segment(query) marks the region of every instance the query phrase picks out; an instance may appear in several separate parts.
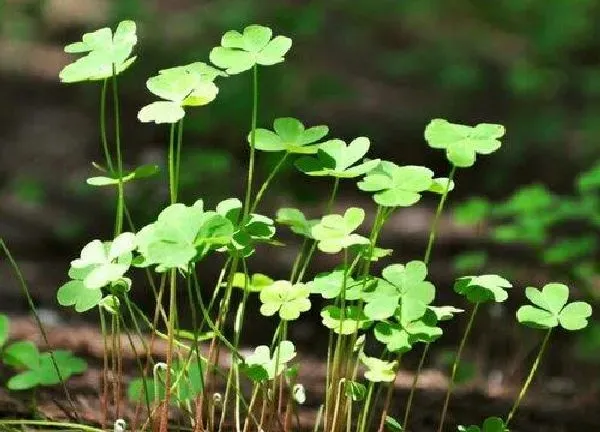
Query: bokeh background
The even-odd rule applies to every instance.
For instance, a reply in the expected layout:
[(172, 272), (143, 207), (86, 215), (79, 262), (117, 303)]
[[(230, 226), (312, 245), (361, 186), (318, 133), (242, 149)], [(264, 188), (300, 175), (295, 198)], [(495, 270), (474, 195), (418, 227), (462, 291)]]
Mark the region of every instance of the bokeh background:
[[(535, 332), (521, 330), (511, 323), (514, 307), (522, 301), (522, 287), (556, 279), (576, 282), (575, 295), (595, 302), (597, 290), (597, 246), (600, 209), (597, 190), (583, 196), (576, 182), (600, 160), (600, 2), (593, 0), (509, 0), (476, 2), (467, 0), (338, 0), (316, 1), (294, 0), (0, 0), (0, 233), (19, 260), (40, 306), (56, 310), (55, 293), (80, 246), (93, 238), (109, 237), (112, 226), (113, 196), (86, 185), (84, 180), (95, 172), (90, 162), (101, 159), (98, 126), (99, 84), (60, 85), (57, 72), (72, 59), (61, 50), (67, 42), (78, 40), (83, 32), (131, 18), (138, 23), (138, 61), (120, 80), (126, 165), (165, 161), (167, 129), (137, 122), (136, 111), (151, 100), (144, 81), (159, 69), (195, 61), (205, 61), (223, 32), (253, 23), (265, 24), (295, 41), (284, 65), (261, 69), (259, 126), (269, 127), (275, 117), (294, 116), (310, 125), (327, 124), (333, 136), (349, 139), (363, 134), (373, 140), (372, 155), (404, 164), (427, 165), (442, 177), (449, 171), (443, 152), (428, 149), (422, 134), (428, 120), (438, 117), (465, 124), (484, 122), (505, 124), (507, 132), (502, 149), (492, 156), (479, 158), (475, 168), (459, 171), (449, 213), (445, 216), (432, 264), (433, 277), (451, 301), (451, 282), (461, 271), (498, 271), (512, 278), (518, 291), (513, 305), (491, 310), (477, 328), (471, 360), (479, 377), (497, 369), (517, 377), (539, 339)], [(249, 75), (227, 79), (215, 103), (191, 113), (186, 123), (182, 176), (183, 200), (189, 202), (201, 197), (212, 204), (243, 191), (251, 99)], [(578, 377), (584, 379), (583, 395), (593, 395), (598, 383), (594, 363), (600, 355), (600, 327), (594, 324), (584, 336), (558, 341), (544, 374), (556, 380), (553, 391), (574, 395)], [(397, 213), (381, 243), (395, 249), (398, 261), (421, 257), (435, 202), (425, 199), (420, 206)], [(329, 187), (324, 181), (304, 179), (289, 166), (276, 183), (262, 211), (270, 215), (281, 205), (296, 205), (317, 216)], [(163, 177), (137, 184), (129, 190), (129, 203), (139, 224), (151, 221), (168, 197)], [(0, 262), (0, 309), (25, 312), (26, 306), (4, 260)], [(291, 257), (276, 249), (254, 262), (255, 270), (286, 274)], [(580, 243), (566, 245), (567, 259), (548, 260), (543, 249), (555, 240), (558, 232), (563, 236), (576, 232)], [(339, 209), (353, 205), (370, 206), (370, 199), (350, 184), (342, 189)], [(257, 160), (261, 177), (276, 160), (262, 153)], [(541, 222), (555, 204), (571, 216)], [(469, 206), (456, 207), (475, 195), (497, 204), (488, 205), (481, 200)], [(310, 323), (296, 331), (299, 338), (311, 338)], [(494, 234), (494, 225), (501, 218), (509, 230)], [(529, 184), (539, 185), (518, 196), (513, 194)], [(451, 348), (455, 340), (452, 329), (445, 343)], [(446, 353), (441, 351), (436, 358), (443, 364)], [(313, 270), (332, 264), (323, 260)], [(494, 216), (493, 208), (506, 209)]]

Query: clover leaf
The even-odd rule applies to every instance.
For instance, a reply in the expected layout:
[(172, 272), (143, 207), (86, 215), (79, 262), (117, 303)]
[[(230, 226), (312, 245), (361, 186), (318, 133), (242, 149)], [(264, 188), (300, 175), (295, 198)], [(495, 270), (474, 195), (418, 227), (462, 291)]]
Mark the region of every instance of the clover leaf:
[(261, 292), (265, 288), (273, 284), (275, 282), (269, 276), (259, 273), (252, 274), (249, 278), (243, 273), (238, 272), (234, 274), (232, 284), (233, 287), (242, 289), (246, 289), (250, 292)]
[(344, 276), (345, 273), (344, 268), (330, 272), (318, 274), (312, 281), (306, 283), (307, 288), (314, 294), (319, 294), (326, 299), (330, 299), (338, 297), (340, 294), (345, 281), (346, 290), (344, 299), (349, 300), (356, 300), (360, 298), (361, 292), (364, 282), (355, 280), (349, 275)]
[(504, 135), (505, 131), (503, 125), (482, 123), (473, 127), (459, 124), (454, 124), (442, 119), (434, 119), (427, 126), (425, 132), (425, 138), (430, 147), (438, 149), (445, 149), (448, 160), (457, 167), (469, 167), (473, 165), (476, 158), (476, 154), (489, 154), (497, 150), (501, 145), (499, 139)]
[(342, 311), (338, 306), (329, 305), (322, 309), (321, 314), (323, 325), (337, 334), (346, 335), (352, 334), (358, 330), (367, 328), (371, 323), (361, 309), (356, 306), (345, 306), (343, 317), (342, 316)]
[(435, 297), (435, 288), (433, 284), (425, 280), (427, 273), (426, 265), (420, 261), (411, 261), (405, 265), (395, 264), (386, 267), (382, 272), (383, 279), (379, 280), (374, 290), (364, 292), (363, 297), (367, 303), (364, 311), (367, 317), (374, 320), (383, 320), (395, 314), (397, 308), (399, 307), (399, 319), (401, 324), (405, 325), (422, 317)]
[(378, 204), (387, 207), (408, 207), (418, 202), (421, 196), (420, 192), (429, 190), (433, 184), (433, 173), (430, 169), (420, 166), (400, 166), (388, 161), (382, 161), (378, 166), (367, 174), (358, 184), (359, 189), (368, 192), (375, 192), (374, 197), (374, 201)]
[(197, 257), (201, 258), (209, 250), (217, 248), (230, 242), (234, 231), (233, 224), (225, 217), (215, 212), (204, 211), (202, 201), (198, 201), (190, 207), (180, 203), (170, 205), (161, 212), (155, 222), (141, 229), (136, 236), (139, 251), (144, 260), (143, 266), (157, 265), (157, 271), (162, 272), (167, 269), (176, 268), (186, 270), (191, 262)]
[[(328, 132), (328, 127), (323, 125), (311, 127), (307, 129), (300, 121), (294, 118), (285, 117), (276, 119), (273, 124), (273, 131), (260, 128), (255, 130), (255, 148), (262, 151), (273, 152), (284, 151), (291, 154), (310, 154), (317, 153), (318, 149), (318, 141), (322, 139)], [(249, 134), (248, 141), (252, 138)]]
[(306, 219), (305, 215), (299, 209), (293, 208), (282, 208), (277, 211), (276, 221), (280, 224), (289, 226), (292, 232), (307, 238), (312, 238), (311, 229), (320, 221), (317, 219)]
[(74, 306), (76, 311), (80, 313), (91, 309), (98, 305), (101, 301), (103, 296), (101, 288), (88, 289), (81, 280), (71, 280), (62, 285), (57, 292), (57, 297), (58, 303), (62, 306)]
[(5, 344), (8, 339), (9, 335), (10, 327), (10, 322), (7, 316), (3, 314), (0, 314), (0, 349)]
[(490, 301), (503, 302), (509, 297), (506, 289), (512, 287), (511, 283), (505, 279), (497, 275), (482, 275), (480, 276), (466, 276), (458, 279), (454, 286), (454, 291), (466, 297), (469, 302), (474, 303), (484, 303)]
[(560, 326), (566, 330), (575, 331), (587, 327), (588, 323), (588, 319), (592, 314), (592, 308), (587, 302), (573, 302), (567, 304), (569, 295), (569, 289), (566, 285), (557, 283), (551, 283), (546, 285), (540, 290), (534, 287), (526, 287), (526, 297), (532, 302), (534, 306), (528, 305), (521, 306), (517, 312), (517, 318), (519, 322), (527, 326), (535, 328), (548, 329)]
[[(7, 387), (11, 390), (24, 390), (34, 388), (41, 385), (48, 386), (54, 385), (60, 383), (61, 379), (66, 380), (73, 375), (82, 373), (87, 369), (87, 365), (85, 361), (73, 355), (70, 351), (62, 350), (58, 350), (40, 354), (36, 347), (30, 342), (18, 342), (6, 348), (3, 354), (3, 359), (4, 363), (19, 370), (24, 371), (12, 377), (7, 383)], [(57, 371), (57, 367), (60, 374)]]
[(352, 141), (349, 145), (339, 139), (330, 140), (320, 144), (316, 156), (303, 156), (295, 162), (295, 166), (302, 172), (310, 176), (328, 176), (340, 178), (352, 178), (360, 176), (374, 169), (379, 163), (379, 159), (366, 161), (356, 165), (368, 152), (370, 145), (369, 139), (365, 137), (358, 137)]
[(388, 362), (382, 360), (375, 357), (369, 357), (361, 353), (360, 358), (361, 361), (367, 368), (364, 374), (365, 378), (371, 382), (392, 382), (395, 380), (397, 363), (396, 361)]
[(255, 348), (254, 353), (246, 357), (242, 368), (249, 377), (255, 381), (259, 381), (272, 380), (284, 372), (287, 365), (296, 355), (294, 344), (290, 341), (284, 340), (275, 348), (272, 356), (268, 346), (262, 345)]
[(306, 285), (301, 283), (293, 284), (288, 281), (283, 280), (279, 280), (270, 285), (263, 288), (260, 294), (260, 300), (262, 304), (260, 311), (263, 316), (272, 316), (277, 312), (282, 320), (290, 321), (297, 319), (301, 313), (309, 310), (311, 306), (309, 298), (310, 290)]
[(232, 30), (225, 33), (221, 40), (221, 46), (213, 48), (210, 53), (210, 60), (211, 62), (231, 75), (240, 73), (250, 69), (256, 65), (262, 65), (267, 66), (276, 64), (284, 61), (284, 57), (291, 47), (292, 40), (283, 36), (277, 36), (272, 39), (272, 30), (267, 27), (256, 25), (252, 25), (245, 28), (243, 33)]
[(418, 319), (408, 322), (400, 323), (401, 316), (395, 317), (396, 322), (388, 321), (378, 322), (375, 327), (374, 332), (376, 339), (386, 345), (386, 347), (390, 352), (403, 353), (409, 351), (416, 342), (425, 342), (430, 343), (441, 337), (443, 332), (440, 328), (436, 326), (438, 320), (432, 311), (428, 310), (424, 315)]
[(175, 123), (185, 116), (184, 106), (201, 106), (212, 102), (216, 97), (219, 90), (213, 81), (218, 76), (226, 75), (222, 72), (201, 62), (162, 70), (158, 74), (148, 79), (146, 85), (150, 92), (164, 100), (154, 102), (141, 108), (138, 114), (138, 119), (142, 122)]
[(333, 214), (324, 216), (311, 230), (312, 237), (318, 242), (317, 247), (322, 251), (326, 253), (336, 253), (353, 245), (362, 244), (370, 244), (368, 239), (353, 232), (364, 222), (365, 212), (362, 208), (350, 207), (343, 215)]
[(132, 251), (136, 248), (135, 235), (132, 233), (122, 233), (111, 242), (102, 242), (99, 240), (94, 240), (86, 245), (82, 250), (79, 258), (71, 262), (71, 268), (77, 273), (79, 277), (72, 277), (76, 280), (81, 280), (85, 288), (92, 290), (104, 287), (121, 279), (131, 264), (132, 258)]
[(58, 76), (62, 82), (68, 83), (92, 80), (101, 80), (112, 76), (113, 72), (117, 75), (124, 71), (135, 61), (135, 57), (130, 57), (134, 46), (137, 42), (136, 27), (134, 21), (123, 21), (118, 24), (114, 34), (110, 28), (103, 28), (90, 33), (84, 34), (81, 41), (65, 46), (65, 53), (87, 53), (87, 55), (64, 67)]
[(507, 432), (508, 430), (505, 425), (503, 420), (497, 417), (490, 417), (485, 420), (481, 428), (479, 426), (473, 425), (466, 427), (462, 425), (458, 426), (458, 431), (461, 432)]
[(158, 165), (151, 164), (147, 164), (138, 167), (134, 170), (125, 174), (120, 178), (101, 176), (91, 177), (86, 179), (86, 183), (92, 186), (110, 186), (117, 185), (120, 183), (126, 183), (133, 180), (147, 178), (153, 176), (160, 171)]

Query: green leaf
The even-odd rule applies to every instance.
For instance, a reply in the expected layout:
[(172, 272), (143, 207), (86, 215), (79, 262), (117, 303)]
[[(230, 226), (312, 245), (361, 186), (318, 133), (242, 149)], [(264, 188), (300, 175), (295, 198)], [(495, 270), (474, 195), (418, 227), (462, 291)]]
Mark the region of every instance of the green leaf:
[(508, 297), (508, 293), (505, 289), (512, 287), (511, 283), (505, 279), (497, 275), (482, 275), (480, 276), (466, 276), (458, 279), (454, 286), (454, 291), (466, 297), (469, 302), (474, 303), (484, 303), (490, 301), (499, 302), (504, 302)]
[(365, 292), (362, 297), (367, 303), (365, 307), (365, 314), (372, 320), (383, 320), (395, 314), (398, 307), (401, 324), (405, 325), (422, 317), (426, 312), (430, 303), (435, 299), (435, 286), (426, 280), (427, 272), (426, 265), (420, 261), (411, 261), (405, 265), (395, 264), (386, 267), (382, 272), (383, 279), (379, 280), (374, 290)]
[(453, 180), (448, 186), (449, 178), (440, 177), (442, 178), (434, 178), (430, 187), (428, 191), (442, 195), (447, 192), (451, 192), (455, 188), (455, 184)]
[(10, 331), (10, 322), (7, 316), (3, 314), (0, 314), (0, 348), (2, 348), (8, 339)]
[(299, 159), (295, 162), (295, 166), (301, 171), (310, 176), (328, 176), (340, 178), (352, 178), (360, 176), (372, 170), (380, 163), (379, 160), (370, 160), (357, 164), (368, 152), (370, 145), (369, 139), (365, 137), (357, 137), (348, 146), (344, 141), (337, 139), (324, 142), (319, 144), (316, 156), (305, 156)]
[(230, 75), (240, 73), (250, 69), (255, 65), (271, 65), (282, 62), (286, 53), (290, 49), (292, 42), (289, 38), (282, 36), (278, 36), (272, 39), (272, 30), (266, 27), (257, 25), (252, 25), (245, 28), (243, 32), (231, 31), (226, 32), (222, 38), (221, 42), (221, 46), (213, 48), (210, 54), (210, 61), (218, 67), (225, 70)]
[(390, 416), (386, 416), (385, 421), (386, 430), (390, 431), (391, 432), (401, 432), (404, 430), (402, 426), (399, 421)]
[(370, 243), (368, 239), (352, 232), (362, 224), (365, 214), (361, 208), (351, 207), (343, 215), (333, 214), (324, 216), (319, 223), (312, 227), (311, 232), (312, 237), (318, 242), (317, 247), (322, 251), (326, 253), (336, 253), (353, 245)]
[(490, 417), (485, 420), (481, 429), (479, 426), (473, 425), (467, 427), (463, 426), (458, 426), (458, 431), (463, 432), (508, 432), (508, 430), (504, 424), (503, 420), (497, 417)]
[(40, 354), (35, 344), (29, 341), (20, 341), (13, 343), (5, 348), (2, 353), (2, 361), (7, 365), (19, 369), (34, 369), (39, 368)]
[(264, 316), (271, 316), (278, 312), (281, 319), (287, 321), (295, 320), (299, 317), (301, 313), (309, 310), (311, 306), (309, 298), (310, 292), (309, 288), (304, 284), (291, 284), (289, 281), (279, 280), (268, 286), (264, 287), (260, 293), (260, 300), (262, 304), (260, 311)]
[(114, 72), (117, 76), (132, 64), (136, 57), (129, 57), (137, 41), (136, 26), (133, 21), (121, 21), (113, 34), (111, 28), (105, 28), (83, 35), (82, 41), (73, 43), (65, 47), (65, 53), (88, 53), (87, 55), (64, 67), (59, 74), (61, 81), (66, 83), (93, 80), (99, 80), (111, 77)]
[(306, 284), (311, 293), (320, 295), (326, 299), (332, 299), (338, 297), (340, 294), (345, 281), (346, 290), (345, 297), (346, 300), (356, 300), (360, 298), (361, 290), (365, 282), (355, 280), (349, 275), (344, 276), (345, 272), (343, 269), (318, 274), (314, 279)]
[(517, 312), (517, 318), (519, 322), (529, 327), (535, 328), (548, 329), (560, 326), (567, 330), (574, 331), (585, 328), (588, 324), (588, 319), (592, 314), (592, 308), (588, 303), (582, 302), (575, 302), (567, 304), (569, 295), (569, 289), (566, 285), (557, 283), (551, 283), (546, 285), (540, 290), (534, 287), (526, 287), (526, 297), (531, 301), (533, 305), (525, 305), (520, 307)]
[(301, 210), (294, 208), (282, 208), (277, 211), (276, 221), (280, 224), (289, 226), (292, 232), (307, 238), (312, 238), (311, 229), (320, 221), (316, 219), (307, 220)]
[(168, 123), (171, 124), (177, 122), (185, 116), (185, 112), (179, 103), (168, 101), (157, 101), (143, 107), (138, 113), (138, 120), (144, 123), (151, 122), (158, 124)]
[(245, 359), (243, 367), (244, 372), (249, 375), (252, 380), (259, 381), (272, 380), (284, 372), (289, 362), (296, 357), (296, 353), (295, 348), (292, 342), (284, 340), (273, 350), (273, 355), (270, 354), (269, 346), (263, 345), (255, 348), (254, 353)]
[(233, 287), (242, 289), (246, 289), (250, 292), (261, 292), (265, 288), (273, 284), (275, 282), (268, 276), (260, 273), (256, 273), (247, 278), (245, 274), (239, 272), (234, 274), (232, 285)]
[(361, 362), (367, 367), (367, 371), (365, 373), (365, 378), (371, 382), (393, 382), (395, 379), (397, 362), (387, 362), (374, 357), (369, 357), (363, 354), (360, 357)]
[(459, 124), (454, 124), (442, 119), (434, 119), (427, 126), (425, 132), (425, 138), (431, 148), (444, 149), (448, 159), (452, 164), (458, 167), (469, 167), (473, 165), (477, 154), (489, 154), (497, 150), (501, 145), (499, 139), (504, 135), (505, 131), (503, 125), (482, 123), (473, 127)]
[[(327, 126), (315, 126), (308, 129), (298, 120), (294, 118), (279, 118), (274, 121), (273, 127), (275, 132), (265, 129), (257, 129), (255, 137), (255, 149), (269, 152), (284, 151), (291, 154), (312, 154), (318, 151), (318, 141), (324, 137), (328, 132)], [(248, 136), (248, 142), (251, 143), (251, 133)]]
[(406, 166), (400, 167), (391, 162), (383, 161), (374, 169), (367, 174), (358, 184), (359, 189), (368, 192), (375, 192), (374, 199), (377, 204), (387, 207), (407, 207), (412, 205), (419, 201), (421, 192), (429, 190), (432, 186), (433, 182), (433, 172), (427, 168), (419, 166)]
[(454, 212), (454, 217), (457, 222), (462, 225), (474, 225), (483, 222), (488, 217), (491, 210), (491, 205), (485, 198), (475, 197), (464, 202), (455, 207)]
[(366, 387), (361, 383), (354, 381), (345, 381), (345, 393), (352, 401), (359, 402), (365, 399), (367, 392)]
[(342, 311), (338, 306), (328, 305), (321, 312), (322, 321), (325, 327), (329, 328), (337, 334), (346, 335), (352, 334), (358, 330), (367, 328), (371, 323), (361, 310), (356, 306), (346, 306), (342, 317)]
[(75, 310), (80, 313), (90, 310), (99, 304), (102, 299), (102, 292), (100, 288), (91, 289), (87, 288), (81, 280), (71, 280), (60, 287), (57, 293), (57, 297), (58, 303), (62, 306), (75, 306)]
[(16, 375), (10, 378), (6, 384), (8, 389), (13, 391), (26, 390), (37, 387), (39, 384), (39, 378), (37, 372), (29, 370)]

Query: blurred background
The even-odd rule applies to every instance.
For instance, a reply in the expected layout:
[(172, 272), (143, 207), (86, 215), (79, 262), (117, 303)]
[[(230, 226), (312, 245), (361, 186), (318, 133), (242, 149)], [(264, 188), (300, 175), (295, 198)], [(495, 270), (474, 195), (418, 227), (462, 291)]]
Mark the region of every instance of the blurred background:
[[(600, 226), (600, 2), (593, 0), (508, 0), (480, 2), (465, 0), (255, 1), (237, 0), (0, 0), (0, 226), (0, 233), (18, 259), (41, 307), (55, 309), (55, 291), (65, 278), (68, 263), (90, 239), (111, 236), (113, 197), (84, 183), (95, 172), (90, 162), (101, 160), (98, 121), (99, 84), (60, 85), (57, 72), (72, 59), (62, 51), (65, 44), (80, 39), (81, 33), (131, 18), (138, 23), (138, 60), (120, 79), (126, 165), (165, 161), (167, 129), (137, 122), (137, 109), (152, 100), (144, 81), (160, 69), (206, 59), (224, 32), (258, 22), (294, 39), (284, 65), (261, 69), (259, 126), (270, 127), (275, 117), (294, 116), (309, 125), (328, 124), (332, 136), (348, 139), (364, 134), (373, 141), (371, 155), (403, 164), (427, 165), (442, 177), (450, 171), (443, 153), (427, 148), (422, 133), (429, 120), (438, 117), (465, 124), (485, 122), (505, 124), (507, 131), (502, 149), (490, 157), (480, 157), (474, 169), (460, 170), (433, 257), (432, 276), (446, 301), (454, 301), (450, 285), (457, 275), (496, 271), (513, 281), (517, 292), (511, 305), (494, 309), (481, 319), (469, 359), (474, 365), (470, 376), (486, 377), (502, 365), (501, 372), (519, 378), (520, 366), (527, 365), (540, 335), (512, 324), (513, 311), (522, 301), (523, 286), (558, 280), (575, 285), (575, 295), (598, 304), (598, 230)], [(243, 191), (251, 99), (249, 74), (226, 80), (215, 103), (191, 113), (186, 122), (182, 177), (183, 201), (190, 203), (201, 196), (210, 205)], [(584, 396), (595, 395), (598, 378), (593, 372), (600, 357), (600, 326), (593, 324), (581, 337), (556, 340), (555, 351), (543, 373), (556, 379), (554, 391), (574, 393), (576, 379), (583, 378)], [(434, 199), (396, 213), (381, 243), (396, 250), (393, 258), (400, 261), (421, 257), (435, 203)], [(290, 166), (280, 177), (261, 211), (271, 215), (281, 205), (297, 205), (316, 217), (329, 186), (325, 181), (304, 179)], [(139, 225), (153, 219), (167, 198), (164, 177), (137, 183), (129, 189), (128, 201)], [(0, 262), (0, 300), (15, 312), (28, 310), (4, 260)], [(255, 260), (252, 270), (286, 274), (292, 257), (277, 250)], [(372, 209), (370, 197), (359, 193), (352, 182), (343, 188), (338, 209), (357, 204)], [(277, 160), (262, 152), (257, 160), (261, 177)], [(299, 339), (312, 337), (310, 323), (296, 331)], [(441, 366), (451, 358), (451, 352), (439, 351), (436, 362)], [(324, 260), (317, 262), (314, 271), (332, 265)], [(445, 344), (455, 346), (452, 326)]]

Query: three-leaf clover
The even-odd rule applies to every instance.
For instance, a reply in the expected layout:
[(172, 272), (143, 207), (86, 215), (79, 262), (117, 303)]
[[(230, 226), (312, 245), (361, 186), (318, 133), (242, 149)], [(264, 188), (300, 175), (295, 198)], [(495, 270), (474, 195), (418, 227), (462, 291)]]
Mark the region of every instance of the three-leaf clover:
[(359, 189), (368, 192), (375, 192), (374, 197), (374, 201), (378, 204), (387, 207), (405, 207), (410, 206), (419, 201), (421, 192), (429, 190), (433, 184), (433, 173), (430, 169), (420, 166), (400, 166), (388, 161), (382, 161), (378, 166), (367, 174), (358, 184)]
[(382, 272), (383, 279), (379, 280), (374, 290), (365, 292), (362, 296), (366, 302), (365, 313), (371, 320), (383, 320), (395, 314), (397, 307), (401, 325), (405, 325), (422, 317), (435, 297), (435, 288), (433, 284), (425, 280), (427, 273), (426, 265), (420, 261), (411, 261), (405, 265), (401, 264), (393, 264), (385, 268)]
[(443, 332), (437, 325), (438, 319), (433, 311), (429, 310), (421, 317), (411, 321), (401, 323), (401, 315), (394, 316), (394, 320), (378, 322), (374, 329), (374, 334), (377, 340), (385, 344), (387, 349), (391, 352), (403, 353), (409, 351), (416, 342), (425, 342), (430, 343), (442, 336)]
[(363, 280), (355, 280), (342, 269), (338, 269), (331, 272), (318, 274), (312, 281), (306, 283), (307, 288), (314, 294), (319, 294), (326, 299), (332, 299), (338, 297), (340, 294), (345, 283), (346, 290), (344, 298), (347, 300), (356, 300), (360, 298), (363, 285), (366, 285)]
[(161, 212), (155, 222), (141, 229), (137, 234), (138, 249), (144, 260), (142, 266), (157, 265), (157, 271), (162, 272), (167, 269), (176, 268), (186, 271), (191, 261), (197, 257), (201, 257), (210, 249), (217, 248), (230, 242), (234, 231), (233, 225), (229, 219), (215, 212), (209, 211), (205, 212), (202, 201), (198, 201), (190, 207), (180, 203), (170, 205)]
[(70, 44), (65, 47), (65, 53), (87, 53), (87, 55), (64, 67), (59, 75), (62, 82), (68, 83), (92, 80), (101, 80), (121, 73), (135, 61), (135, 57), (130, 57), (134, 46), (137, 42), (136, 27), (134, 21), (121, 21), (113, 34), (111, 28), (103, 28), (83, 35), (82, 41)]
[(316, 156), (303, 156), (295, 162), (296, 167), (304, 173), (310, 176), (328, 176), (340, 178), (352, 178), (360, 176), (374, 169), (380, 163), (379, 159), (366, 161), (362, 163), (356, 164), (365, 156), (369, 149), (370, 145), (369, 139), (365, 137), (358, 137), (352, 141), (349, 145), (339, 139), (330, 140), (320, 144)]
[(272, 380), (282, 373), (285, 369), (287, 364), (296, 356), (295, 348), (292, 342), (284, 340), (274, 349), (273, 355), (271, 355), (269, 347), (265, 345), (257, 346), (252, 354), (244, 359), (243, 369), (248, 376), (255, 381), (259, 381)]
[(387, 362), (375, 357), (371, 357), (361, 354), (360, 357), (361, 362), (367, 367), (367, 369), (364, 374), (365, 378), (371, 382), (393, 382), (395, 378), (397, 363), (396, 361), (391, 362)]
[(210, 53), (210, 60), (211, 62), (231, 75), (240, 73), (250, 69), (256, 65), (273, 65), (284, 61), (284, 57), (291, 47), (292, 40), (283, 36), (277, 36), (272, 39), (272, 31), (270, 28), (258, 25), (250, 25), (244, 29), (243, 33), (233, 30), (226, 32), (221, 39), (221, 46), (213, 48)]
[(469, 276), (465, 276), (457, 280), (454, 285), (454, 291), (466, 297), (469, 302), (474, 303), (484, 303), (489, 301), (493, 301), (499, 303), (504, 302), (508, 297), (508, 293), (505, 289), (513, 287), (511, 283), (505, 279), (497, 275), (491, 275)]
[(66, 380), (73, 375), (82, 373), (87, 369), (87, 365), (85, 361), (73, 355), (70, 351), (60, 350), (44, 353), (40, 353), (37, 348), (33, 343), (26, 341), (21, 342), (17, 342), (7, 347), (2, 354), (3, 362), (7, 365), (22, 371), (18, 374), (12, 377), (7, 383), (7, 387), (12, 390), (24, 390), (33, 388), (41, 385), (48, 386), (54, 385), (60, 383), (60, 378)]
[(535, 328), (548, 329), (556, 327), (560, 325), (563, 329), (574, 331), (585, 328), (588, 324), (588, 319), (592, 314), (592, 308), (588, 303), (578, 301), (567, 304), (569, 295), (569, 289), (566, 285), (557, 283), (551, 283), (546, 285), (540, 290), (534, 287), (526, 287), (526, 296), (534, 305), (525, 305), (520, 307), (517, 312), (517, 318), (519, 322), (527, 326)]
[(427, 126), (425, 132), (425, 138), (430, 147), (438, 149), (445, 149), (448, 160), (457, 167), (469, 167), (473, 165), (476, 158), (476, 154), (489, 154), (499, 149), (502, 143), (498, 140), (504, 135), (505, 131), (503, 125), (485, 123), (479, 124), (473, 127), (459, 124), (454, 124), (442, 119), (434, 119)]
[(509, 431), (507, 430), (503, 420), (497, 417), (490, 417), (485, 420), (481, 428), (479, 426), (473, 425), (467, 427), (463, 426), (458, 426), (458, 431), (461, 432), (504, 432)]
[(282, 320), (290, 321), (298, 318), (302, 312), (309, 311), (311, 304), (309, 299), (310, 291), (306, 285), (301, 283), (293, 284), (288, 281), (283, 280), (279, 280), (268, 286), (264, 287), (260, 293), (260, 300), (262, 304), (260, 311), (263, 316), (272, 316), (277, 312)]
[(276, 221), (280, 224), (289, 226), (292, 232), (307, 238), (312, 238), (311, 229), (320, 221), (317, 219), (307, 219), (300, 209), (293, 208), (282, 208), (277, 211)]
[(361, 225), (364, 220), (365, 214), (364, 210), (360, 208), (352, 207), (347, 209), (343, 216), (338, 214), (333, 214), (324, 216), (319, 223), (312, 227), (311, 232), (313, 238), (318, 242), (317, 247), (322, 251), (328, 253), (336, 253), (353, 245), (369, 244), (369, 240), (362, 236), (353, 232)]
[(142, 122), (175, 123), (185, 116), (184, 106), (200, 106), (208, 104), (216, 98), (219, 90), (213, 81), (218, 76), (226, 75), (223, 72), (201, 62), (162, 70), (155, 76), (148, 79), (146, 85), (150, 92), (164, 100), (154, 102), (141, 108), (138, 114), (138, 119)]
[[(311, 154), (318, 152), (318, 141), (328, 134), (328, 127), (323, 125), (311, 127), (307, 129), (300, 121), (294, 118), (285, 117), (276, 119), (273, 124), (274, 131), (260, 128), (255, 130), (255, 148), (262, 151), (273, 152), (283, 151), (293, 154)], [(248, 141), (252, 138), (249, 134)]]

